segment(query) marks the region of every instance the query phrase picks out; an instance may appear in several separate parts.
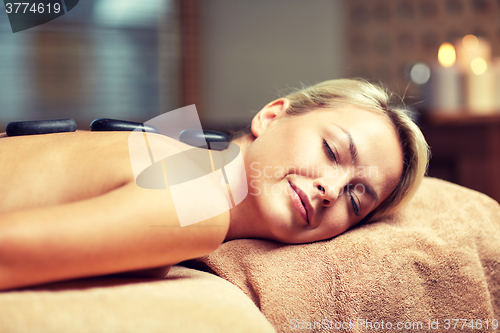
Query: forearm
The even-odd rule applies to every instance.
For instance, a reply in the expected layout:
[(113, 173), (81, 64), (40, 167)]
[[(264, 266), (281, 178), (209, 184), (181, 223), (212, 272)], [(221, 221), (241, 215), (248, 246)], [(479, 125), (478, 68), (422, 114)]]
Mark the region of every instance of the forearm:
[(0, 290), (64, 279), (105, 274), (169, 265), (206, 254), (214, 250), (223, 240), (227, 231), (229, 216), (228, 212), (208, 220), (186, 227), (180, 227), (170, 195), (167, 190), (144, 190), (131, 183), (118, 189), (96, 198), (64, 205), (6, 214), (0, 217)]

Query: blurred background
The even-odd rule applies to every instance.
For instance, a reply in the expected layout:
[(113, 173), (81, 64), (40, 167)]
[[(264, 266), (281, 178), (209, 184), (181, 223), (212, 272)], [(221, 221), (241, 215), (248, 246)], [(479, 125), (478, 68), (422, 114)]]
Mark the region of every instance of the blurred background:
[(246, 126), (254, 114), (269, 102), (294, 88), (340, 77), (362, 77), (374, 82), (385, 84), (412, 111), (432, 147), (433, 155), (429, 174), (481, 191), (500, 201), (500, 0), (174, 0), (85, 0), (60, 18), (29, 30), (13, 33), (3, 4), (0, 4), (0, 123), (2, 131), (9, 121), (60, 118), (74, 118), (80, 129), (88, 129), (92, 119), (104, 117), (143, 122), (167, 111), (195, 103), (204, 128), (226, 131)]

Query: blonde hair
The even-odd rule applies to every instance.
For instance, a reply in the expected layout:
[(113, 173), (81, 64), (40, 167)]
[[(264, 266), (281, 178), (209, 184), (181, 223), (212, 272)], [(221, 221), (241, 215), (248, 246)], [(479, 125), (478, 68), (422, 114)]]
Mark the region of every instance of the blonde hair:
[(392, 123), (399, 137), (404, 159), (402, 175), (392, 193), (373, 211), (363, 221), (371, 222), (391, 214), (406, 204), (416, 192), (427, 170), (429, 157), (429, 148), (423, 135), (419, 128), (413, 121), (404, 109), (390, 106), (392, 95), (380, 87), (361, 79), (339, 79), (325, 81), (303, 89), (297, 90), (284, 97), (290, 101), (290, 105), (286, 112), (291, 115), (298, 114), (320, 108), (335, 108), (335, 106), (348, 104), (365, 108), (388, 117)]

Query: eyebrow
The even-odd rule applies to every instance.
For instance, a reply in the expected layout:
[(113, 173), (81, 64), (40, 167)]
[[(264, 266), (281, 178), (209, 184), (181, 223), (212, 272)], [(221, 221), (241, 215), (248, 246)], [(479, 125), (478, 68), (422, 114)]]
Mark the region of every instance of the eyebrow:
[[(357, 163), (358, 161), (358, 152), (357, 147), (350, 133), (346, 130), (340, 126), (336, 124), (333, 124), (342, 130), (346, 135), (348, 139), (349, 143), (349, 151), (351, 159), (353, 163)], [(364, 186), (367, 193), (376, 201), (375, 205), (377, 205), (379, 201), (379, 199), (378, 195), (374, 189), (370, 184), (366, 183), (362, 185)]]
[(349, 151), (352, 163), (354, 164), (358, 162), (358, 152), (357, 147), (350, 133), (346, 130), (340, 126), (336, 124), (333, 124), (337, 127), (342, 130), (347, 137), (348, 138), (349, 146)]
[(352, 162), (355, 163), (359, 162), (358, 161), (358, 151), (353, 139), (350, 133), (342, 128), (341, 128), (347, 136), (348, 137), (349, 145), (349, 150)]
[(378, 195), (375, 191), (372, 186), (368, 184), (364, 184), (365, 189), (368, 194), (375, 200), (375, 205), (377, 205), (379, 201), (379, 199)]

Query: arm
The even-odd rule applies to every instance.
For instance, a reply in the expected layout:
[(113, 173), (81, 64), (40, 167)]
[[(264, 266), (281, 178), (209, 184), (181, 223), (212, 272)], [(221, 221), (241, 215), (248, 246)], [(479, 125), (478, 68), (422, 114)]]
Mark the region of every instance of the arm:
[(98, 275), (170, 265), (207, 254), (217, 248), (223, 241), (229, 225), (229, 212), (190, 226), (180, 227), (169, 190), (145, 190), (131, 182), (123, 186), (100, 196), (85, 200), (62, 205), (8, 213), (0, 216), (0, 290), (72, 278)]

